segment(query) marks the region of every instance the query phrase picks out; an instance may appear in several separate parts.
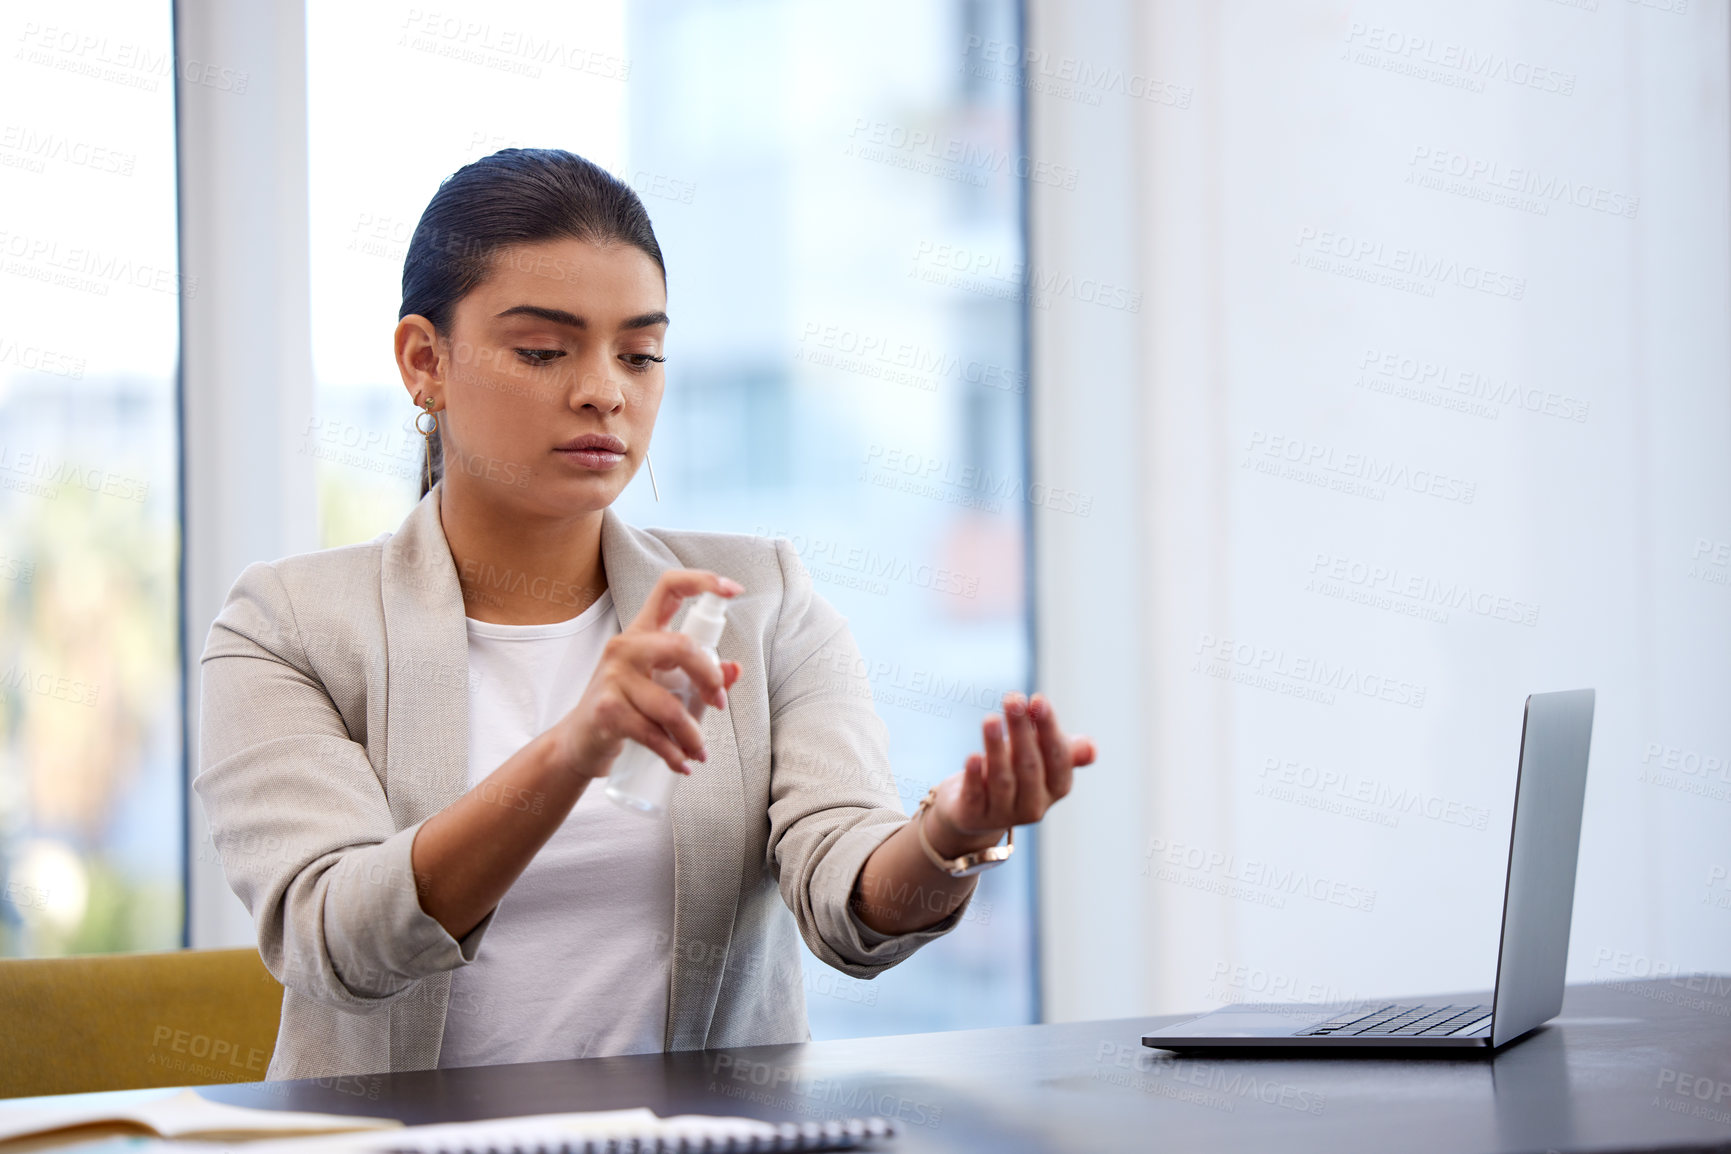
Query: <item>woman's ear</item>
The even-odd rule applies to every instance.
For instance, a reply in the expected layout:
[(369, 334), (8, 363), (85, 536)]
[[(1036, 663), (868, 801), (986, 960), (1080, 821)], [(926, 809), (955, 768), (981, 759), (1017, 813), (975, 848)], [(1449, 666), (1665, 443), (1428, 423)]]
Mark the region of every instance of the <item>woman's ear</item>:
[(401, 318), (393, 334), (395, 356), (403, 382), (413, 402), (419, 407), (423, 397), (435, 397), (435, 408), (442, 408), (443, 368), (437, 332), (431, 322), (417, 313)]

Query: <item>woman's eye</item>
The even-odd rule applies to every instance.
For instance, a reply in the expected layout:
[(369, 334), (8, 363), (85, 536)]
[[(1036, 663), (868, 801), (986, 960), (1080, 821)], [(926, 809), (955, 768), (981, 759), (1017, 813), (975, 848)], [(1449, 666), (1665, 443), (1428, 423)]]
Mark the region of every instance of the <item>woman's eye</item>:
[(644, 353), (636, 353), (632, 354), (625, 354), (621, 357), (636, 371), (646, 371), (650, 365), (664, 363), (666, 357)]
[(557, 349), (537, 349), (519, 348), (515, 350), (525, 361), (536, 364), (545, 364), (562, 355), (564, 351)]

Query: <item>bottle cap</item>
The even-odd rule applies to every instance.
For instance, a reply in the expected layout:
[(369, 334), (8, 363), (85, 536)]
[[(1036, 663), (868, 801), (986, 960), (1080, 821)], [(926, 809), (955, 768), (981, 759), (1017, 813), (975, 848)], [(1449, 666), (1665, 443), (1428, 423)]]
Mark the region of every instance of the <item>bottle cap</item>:
[(715, 648), (725, 627), (725, 599), (712, 592), (704, 592), (698, 596), (696, 603), (689, 610), (682, 624), (680, 632), (690, 637), (704, 648)]

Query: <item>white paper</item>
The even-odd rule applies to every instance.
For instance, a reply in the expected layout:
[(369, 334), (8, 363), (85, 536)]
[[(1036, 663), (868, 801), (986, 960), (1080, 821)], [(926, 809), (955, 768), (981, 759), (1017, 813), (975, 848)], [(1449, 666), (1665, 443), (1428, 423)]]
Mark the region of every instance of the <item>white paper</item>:
[(287, 1135), (401, 1129), (401, 1123), (392, 1119), (255, 1109), (224, 1104), (206, 1099), (192, 1090), (166, 1091), (159, 1096), (120, 1105), (106, 1095), (95, 1101), (43, 1099), (41, 1105), (0, 1106), (0, 1142), (91, 1124), (131, 1124), (141, 1126), (164, 1138), (181, 1138), (223, 1134)]

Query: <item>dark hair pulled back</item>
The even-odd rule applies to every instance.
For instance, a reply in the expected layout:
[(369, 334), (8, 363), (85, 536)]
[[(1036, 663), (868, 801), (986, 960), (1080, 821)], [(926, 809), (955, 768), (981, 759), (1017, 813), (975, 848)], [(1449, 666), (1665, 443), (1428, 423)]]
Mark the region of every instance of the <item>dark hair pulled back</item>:
[[(592, 162), (566, 150), (508, 148), (468, 164), (444, 179), (418, 221), (405, 258), (399, 319), (411, 315), (425, 316), (440, 334), (448, 333), (456, 304), (485, 279), (499, 250), (514, 245), (561, 239), (632, 245), (653, 259), (665, 278), (665, 263), (647, 212), (633, 188)], [(441, 437), (436, 433), (427, 442), (434, 482), (443, 476)], [(423, 468), (422, 496), (429, 491)]]

